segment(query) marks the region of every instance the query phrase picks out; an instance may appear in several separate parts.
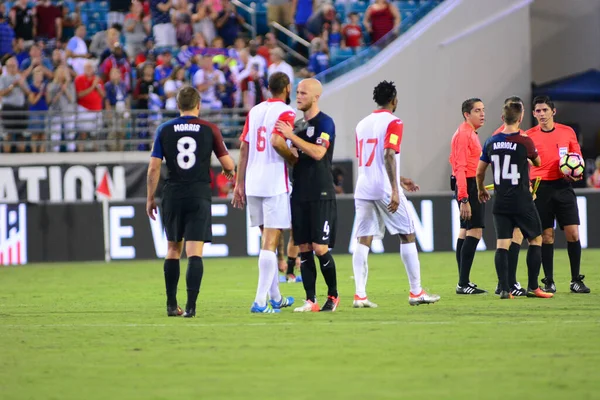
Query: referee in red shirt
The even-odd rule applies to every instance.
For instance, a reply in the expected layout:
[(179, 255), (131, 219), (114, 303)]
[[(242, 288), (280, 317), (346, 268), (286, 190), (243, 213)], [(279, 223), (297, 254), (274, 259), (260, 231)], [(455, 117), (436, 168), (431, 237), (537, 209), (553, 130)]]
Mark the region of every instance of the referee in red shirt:
[(478, 98), (469, 98), (462, 103), (462, 113), (464, 121), (458, 128), (452, 139), (451, 146), (450, 163), (452, 167), (452, 188), (455, 192), (460, 211), (460, 231), (456, 246), (456, 256), (459, 273), (459, 280), (456, 289), (456, 294), (479, 294), (487, 292), (470, 282), (470, 273), (477, 246), (481, 238), (484, 225), (485, 205), (479, 202), (476, 181), (476, 172), (482, 148), (476, 131), (485, 124), (485, 111), (483, 102)]
[(556, 111), (554, 104), (548, 96), (539, 96), (533, 100), (533, 114), (539, 124), (525, 133), (532, 139), (537, 149), (542, 162), (541, 167), (531, 167), (531, 180), (541, 176), (541, 182), (536, 192), (537, 196), (535, 202), (542, 224), (543, 232), (542, 261), (545, 277), (542, 281), (544, 291), (552, 293), (557, 292), (553, 276), (554, 224), (555, 218), (560, 228), (564, 230), (567, 241), (567, 245), (572, 275), (570, 289), (574, 293), (590, 293), (590, 289), (583, 283), (584, 276), (580, 275), (581, 245), (579, 238), (579, 228), (580, 222), (576, 196), (569, 180), (559, 171), (559, 161), (564, 154), (573, 152), (581, 155), (581, 150), (575, 133), (571, 127), (553, 122)]

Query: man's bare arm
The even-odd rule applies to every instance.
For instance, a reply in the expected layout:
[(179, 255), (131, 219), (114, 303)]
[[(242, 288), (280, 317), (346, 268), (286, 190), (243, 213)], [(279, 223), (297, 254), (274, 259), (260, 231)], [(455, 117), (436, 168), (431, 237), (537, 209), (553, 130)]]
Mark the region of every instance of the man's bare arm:
[(399, 192), (398, 186), (397, 179), (397, 169), (395, 156), (396, 154), (395, 150), (391, 149), (385, 149), (384, 154), (384, 163), (387, 175), (390, 182), (392, 188), (392, 192)]

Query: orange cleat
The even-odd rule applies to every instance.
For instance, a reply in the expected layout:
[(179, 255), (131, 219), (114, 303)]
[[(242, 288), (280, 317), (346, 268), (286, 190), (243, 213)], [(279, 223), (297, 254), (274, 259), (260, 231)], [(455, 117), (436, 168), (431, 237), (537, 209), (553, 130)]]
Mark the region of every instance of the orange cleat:
[(540, 288), (539, 287), (534, 290), (530, 289), (527, 290), (527, 297), (536, 298), (552, 298), (554, 294), (553, 293), (545, 292)]

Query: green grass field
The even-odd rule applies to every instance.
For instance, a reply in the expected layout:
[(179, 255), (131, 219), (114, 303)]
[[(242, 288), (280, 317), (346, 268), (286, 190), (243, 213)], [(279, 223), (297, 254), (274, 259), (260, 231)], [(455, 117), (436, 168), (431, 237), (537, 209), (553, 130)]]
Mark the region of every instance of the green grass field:
[[(492, 294), (475, 297), (454, 295), (456, 268), (453, 253), (421, 254), (423, 287), (443, 297), (437, 305), (408, 307), (407, 277), (398, 255), (371, 255), (368, 291), (371, 299), (379, 304), (379, 309), (352, 309), (354, 288), (350, 256), (336, 257), (341, 304), (334, 314), (295, 314), (288, 308), (278, 315), (250, 315), (249, 309), (254, 297), (257, 275), (256, 259), (206, 259), (197, 319), (166, 318), (161, 262), (55, 264), (0, 268), (0, 400), (23, 399), (199, 399), (470, 399), (600, 399), (600, 284), (600, 250), (584, 250), (582, 270), (592, 295), (568, 294), (569, 270), (565, 251), (556, 251), (556, 279), (559, 292), (553, 300), (521, 298), (503, 302)], [(493, 293), (496, 284), (492, 252), (478, 253), (471, 279)], [(303, 292), (301, 284), (282, 284), (282, 292), (301, 301)], [(185, 304), (185, 265), (183, 261), (179, 303)], [(525, 255), (522, 251), (519, 279), (526, 285)], [(317, 284), (321, 305), (326, 289), (321, 276)]]

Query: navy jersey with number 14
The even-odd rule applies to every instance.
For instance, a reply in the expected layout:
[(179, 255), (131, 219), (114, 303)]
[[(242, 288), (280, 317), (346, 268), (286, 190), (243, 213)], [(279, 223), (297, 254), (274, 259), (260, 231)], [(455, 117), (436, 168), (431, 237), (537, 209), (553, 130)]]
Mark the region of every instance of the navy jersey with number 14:
[(494, 183), (495, 199), (493, 209), (494, 213), (504, 213), (509, 214), (518, 213), (522, 207), (532, 203), (533, 199), (529, 189), (529, 166), (528, 159), (535, 160), (538, 155), (533, 141), (528, 137), (517, 132), (509, 134), (501, 133), (492, 136), (485, 142), (480, 160), (488, 164), (492, 164)]

